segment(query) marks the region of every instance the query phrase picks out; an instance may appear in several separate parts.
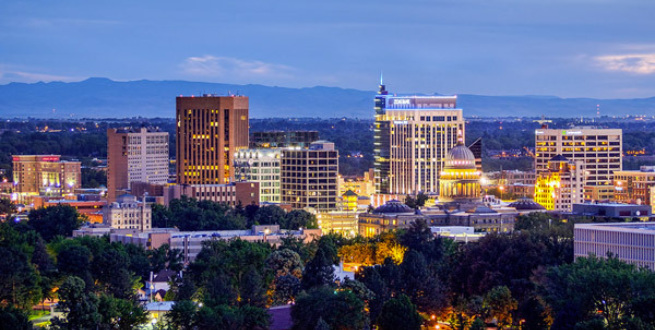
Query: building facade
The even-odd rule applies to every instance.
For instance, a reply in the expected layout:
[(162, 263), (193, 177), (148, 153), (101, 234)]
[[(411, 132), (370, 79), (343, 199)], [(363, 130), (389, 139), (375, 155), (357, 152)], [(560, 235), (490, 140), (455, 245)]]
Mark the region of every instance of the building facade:
[(599, 257), (606, 257), (608, 252), (610, 252), (621, 260), (639, 267), (645, 267), (651, 270), (655, 270), (655, 223), (649, 222), (632, 222), (628, 223), (597, 223), (575, 224), (574, 231), (574, 257), (586, 257), (593, 254)]
[(309, 149), (286, 149), (282, 151), (281, 166), (281, 185), (282, 203), (289, 204), (295, 209), (310, 207), (320, 211), (337, 210), (339, 153), (334, 147), (334, 143), (323, 141), (316, 141), (310, 145)]
[(177, 97), (176, 104), (177, 137), (176, 142), (176, 175), (177, 183), (190, 185), (205, 184), (226, 184), (234, 177), (233, 156), (239, 149), (248, 147), (248, 133), (249, 125), (248, 118), (249, 98), (244, 96), (225, 96), (206, 95), (199, 97)]
[(73, 194), (76, 189), (81, 188), (81, 163), (76, 161), (62, 161), (59, 155), (15, 155), (12, 157), (13, 165), (13, 189), (16, 194), (17, 200), (24, 201), (26, 197), (31, 195), (60, 196), (67, 194)]
[(476, 201), (481, 198), (481, 172), (477, 170), (476, 159), (473, 153), (460, 141), (457, 145), (450, 150), (447, 155), (439, 183), (440, 184), (439, 195), (439, 201), (443, 202), (460, 201), (465, 200)]
[(219, 203), (223, 203), (234, 206), (240, 203), (244, 206), (255, 204), (259, 204), (259, 183), (255, 182), (233, 182), (228, 184), (202, 185), (172, 185), (164, 188), (164, 204), (169, 205), (170, 201), (174, 199), (179, 199), (183, 196), (200, 200), (208, 200)]
[(117, 197), (115, 202), (108, 203), (103, 210), (103, 222), (113, 228), (120, 229), (133, 229), (141, 231), (151, 230), (152, 214), (151, 206), (146, 203), (137, 201), (136, 196), (124, 194)]
[(561, 155), (572, 161), (582, 160), (586, 178), (587, 199), (604, 200), (612, 198), (612, 184), (614, 172), (622, 170), (622, 129), (614, 129), (572, 128), (564, 130), (558, 129), (539, 129), (535, 131), (535, 167), (537, 174), (547, 171), (549, 160), (557, 155)]
[(614, 200), (621, 203), (641, 203), (653, 206), (651, 203), (652, 198), (651, 193), (653, 187), (655, 187), (655, 166), (642, 166), (639, 171), (618, 171), (614, 173), (614, 179), (613, 183), (614, 187)]
[(259, 196), (260, 200), (259, 202), (280, 203), (281, 199), (281, 159), (282, 149), (270, 148), (272, 149), (246, 149), (238, 151), (234, 156), (235, 176), (235, 181), (247, 181), (258, 182), (260, 190)]
[(126, 128), (111, 128), (107, 130), (108, 149), (107, 154), (107, 198), (110, 203), (115, 201), (117, 196), (130, 190), (132, 182), (143, 182), (155, 184), (166, 184), (169, 176), (169, 136), (168, 132), (162, 132), (155, 128), (147, 128), (143, 127), (138, 129)]
[(548, 210), (552, 210), (564, 212), (571, 212), (573, 204), (584, 202), (584, 197), (585, 177), (583, 161), (581, 160), (571, 161), (561, 155), (557, 155), (548, 161), (548, 171), (539, 171), (535, 186), (535, 202), (543, 206)]
[(402, 97), (389, 95), (382, 83), (375, 99), (374, 155), (375, 180), (376, 194), (412, 194), (438, 192), (439, 186), (439, 177), (444, 159), (448, 151), (457, 143), (458, 133), (464, 138), (464, 121), (461, 109), (456, 109), (456, 96), (410, 96)]
[(319, 140), (319, 136), (318, 131), (266, 131), (264, 132), (254, 132), (251, 134), (250, 147), (254, 149), (261, 148), (275, 148), (296, 147), (307, 148), (311, 143)]

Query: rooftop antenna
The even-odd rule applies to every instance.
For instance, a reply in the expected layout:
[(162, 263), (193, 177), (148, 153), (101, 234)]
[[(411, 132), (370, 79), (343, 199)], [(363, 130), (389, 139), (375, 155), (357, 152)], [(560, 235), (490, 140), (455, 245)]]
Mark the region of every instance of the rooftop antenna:
[(600, 116), (600, 106), (601, 105), (597, 104), (597, 111), (596, 115), (598, 119)]
[(381, 70), (380, 75), (380, 85), (384, 85), (383, 82), (383, 73)]

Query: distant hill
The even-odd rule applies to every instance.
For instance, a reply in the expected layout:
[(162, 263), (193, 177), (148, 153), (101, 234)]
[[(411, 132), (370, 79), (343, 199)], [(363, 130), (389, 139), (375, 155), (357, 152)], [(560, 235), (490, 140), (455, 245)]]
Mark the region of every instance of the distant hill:
[[(175, 97), (179, 95), (200, 95), (206, 93), (225, 95), (229, 93), (250, 96), (250, 117), (255, 118), (280, 117), (316, 117), (327, 118), (344, 117), (371, 118), (373, 114), (373, 98), (376, 92), (332, 87), (290, 88), (258, 85), (241, 85), (178, 81), (150, 81), (146, 80), (119, 82), (103, 78), (91, 78), (80, 82), (20, 83), (0, 84), (0, 118), (20, 117), (53, 118), (118, 118), (139, 116), (144, 117), (175, 117)], [(544, 114), (548, 117), (588, 117), (596, 115), (596, 105), (601, 104), (601, 115), (655, 114), (655, 98), (635, 99), (605, 99), (575, 98), (565, 99), (552, 96), (486, 96), (459, 94), (458, 99), (459, 107), (463, 108), (466, 117), (477, 116), (485, 117), (514, 116), (535, 117)]]

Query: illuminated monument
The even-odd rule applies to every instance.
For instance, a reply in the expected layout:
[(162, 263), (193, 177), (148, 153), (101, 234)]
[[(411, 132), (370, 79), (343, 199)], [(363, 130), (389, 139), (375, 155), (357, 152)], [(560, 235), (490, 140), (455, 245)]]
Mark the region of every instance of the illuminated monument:
[(400, 195), (424, 193), (436, 193), (439, 188), (439, 178), (444, 160), (449, 150), (456, 145), (459, 131), (464, 138), (464, 121), (461, 109), (456, 108), (456, 96), (393, 96), (388, 94), (382, 80), (375, 101), (374, 151), (375, 189), (377, 194)]
[(441, 174), (440, 180), (439, 201), (443, 202), (460, 201), (476, 201), (480, 200), (481, 190), (481, 174), (476, 167), (476, 160), (473, 152), (460, 141), (458, 144), (449, 151), (445, 161), (444, 168)]

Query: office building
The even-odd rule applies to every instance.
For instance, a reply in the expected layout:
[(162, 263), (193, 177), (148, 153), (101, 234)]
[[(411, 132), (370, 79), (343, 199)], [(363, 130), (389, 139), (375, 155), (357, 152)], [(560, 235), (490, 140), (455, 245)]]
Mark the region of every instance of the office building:
[(115, 202), (108, 203), (103, 210), (103, 223), (111, 227), (118, 229), (133, 229), (141, 231), (151, 230), (152, 214), (151, 206), (146, 203), (137, 201), (136, 196), (124, 194), (117, 197)]
[(198, 185), (209, 184), (226, 184), (234, 177), (233, 156), (239, 149), (248, 147), (248, 131), (249, 127), (248, 116), (249, 98), (244, 96), (225, 96), (205, 95), (201, 97), (176, 97), (176, 119), (177, 123), (176, 150), (176, 175), (178, 184)]
[(630, 222), (626, 223), (595, 223), (575, 224), (574, 231), (574, 257), (586, 257), (593, 254), (599, 257), (606, 257), (608, 252), (610, 252), (619, 259), (628, 263), (636, 265), (638, 267), (645, 267), (651, 270), (655, 270), (655, 223), (651, 222)]
[(13, 183), (16, 200), (21, 201), (25, 201), (28, 196), (42, 195), (47, 196), (61, 196), (65, 194), (73, 194), (76, 189), (81, 188), (81, 163), (77, 161), (62, 161), (59, 155), (15, 155), (12, 157), (13, 165)]
[(582, 160), (571, 161), (561, 155), (557, 155), (548, 161), (548, 169), (539, 172), (536, 180), (535, 189), (535, 202), (542, 205), (548, 210), (552, 210), (564, 212), (571, 212), (573, 204), (584, 202), (584, 196), (585, 178), (583, 162)]
[(572, 128), (564, 130), (560, 129), (536, 129), (535, 134), (535, 167), (537, 174), (548, 170), (548, 161), (559, 154), (572, 161), (580, 160), (583, 162), (586, 184), (586, 199), (591, 200), (608, 200), (612, 198), (613, 189), (612, 184), (614, 172), (622, 170), (622, 129), (615, 129)]
[(240, 204), (245, 207), (252, 204), (259, 204), (260, 197), (259, 194), (259, 183), (255, 182), (233, 182), (228, 184), (200, 185), (171, 185), (163, 189), (164, 197), (163, 195), (164, 204), (168, 206), (172, 199), (180, 199), (183, 195), (200, 201), (205, 200), (220, 203), (224, 203), (233, 206)]
[(653, 186), (655, 188), (655, 166), (642, 166), (639, 171), (616, 171), (614, 174), (614, 200), (623, 203), (641, 203), (650, 205), (652, 207), (651, 201), (653, 197), (651, 194)]
[(295, 209), (310, 207), (319, 212), (337, 210), (338, 182), (338, 152), (334, 147), (334, 143), (323, 141), (317, 141), (310, 144), (309, 149), (286, 149), (282, 150), (281, 167), (281, 185), (282, 203), (289, 204)]
[(270, 148), (272, 149), (246, 149), (238, 151), (234, 156), (235, 176), (235, 181), (245, 181), (258, 182), (260, 190), (259, 195), (259, 202), (276, 203), (280, 203), (281, 199), (280, 189), (281, 183), (281, 159), (282, 149)]
[(456, 96), (392, 96), (385, 90), (385, 85), (381, 84), (378, 94), (375, 98), (374, 155), (375, 180), (376, 194), (412, 194), (438, 192), (439, 186), (439, 177), (444, 159), (448, 151), (456, 145), (459, 133), (464, 138), (464, 121), (461, 109), (456, 108)]
[(296, 147), (307, 148), (311, 143), (319, 140), (319, 135), (317, 131), (267, 131), (263, 132), (253, 132), (251, 135), (250, 144), (250, 148), (256, 149), (257, 148), (273, 148)]
[(108, 147), (107, 152), (107, 198), (110, 203), (115, 201), (117, 196), (125, 193), (131, 190), (131, 184), (135, 182), (142, 182), (156, 184), (166, 184), (169, 176), (169, 136), (168, 132), (162, 132), (155, 128), (147, 128), (143, 127), (138, 129), (126, 128), (111, 128), (107, 130)]

